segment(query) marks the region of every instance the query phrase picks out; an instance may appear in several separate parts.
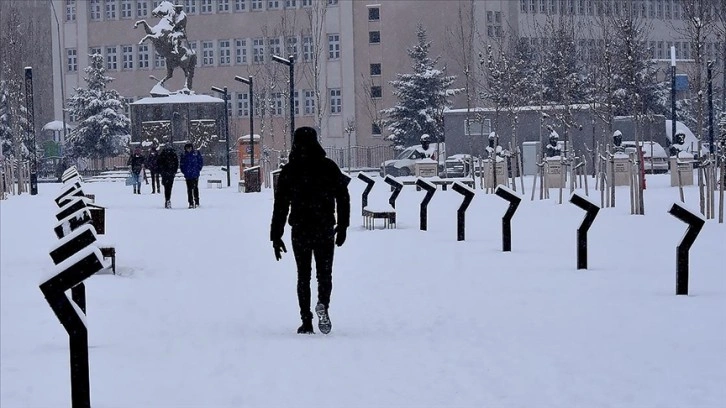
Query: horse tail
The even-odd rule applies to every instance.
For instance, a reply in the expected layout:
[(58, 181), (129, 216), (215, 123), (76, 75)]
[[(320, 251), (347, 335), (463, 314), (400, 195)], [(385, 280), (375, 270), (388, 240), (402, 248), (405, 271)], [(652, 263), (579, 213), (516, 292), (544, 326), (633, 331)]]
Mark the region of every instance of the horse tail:
[(192, 89), (192, 82), (196, 65), (197, 61), (197, 57), (196, 53), (192, 53), (189, 57), (188, 61), (188, 71), (187, 75), (188, 87), (190, 89)]

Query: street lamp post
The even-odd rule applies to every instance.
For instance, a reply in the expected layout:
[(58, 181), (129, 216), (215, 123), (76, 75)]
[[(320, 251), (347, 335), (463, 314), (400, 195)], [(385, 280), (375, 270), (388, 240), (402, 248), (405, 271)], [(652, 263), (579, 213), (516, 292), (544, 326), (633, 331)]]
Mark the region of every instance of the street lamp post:
[(33, 78), (32, 71), (32, 67), (25, 67), (25, 92), (27, 119), (28, 123), (27, 130), (27, 139), (30, 143), (32, 139), (32, 160), (30, 168), (30, 195), (38, 195), (38, 180), (37, 145), (35, 129), (34, 114)]
[(671, 129), (672, 130), (671, 137), (671, 143), (675, 142), (676, 126), (676, 122), (677, 118), (676, 113), (676, 63), (675, 46), (672, 46), (671, 49), (671, 114), (671, 118), (672, 122)]
[(246, 79), (239, 76), (235, 76), (234, 80), (247, 84), (249, 87), (249, 99), (250, 103), (249, 114), (249, 129), (250, 135), (249, 140), (251, 148), (250, 160), (250, 167), (254, 167), (254, 156), (255, 152), (253, 135), (254, 133), (254, 122), (253, 115), (254, 111), (253, 94), (253, 78), (254, 77), (250, 76)]
[(294, 55), (291, 55), (286, 59), (276, 55), (272, 55), (272, 59), (277, 62), (289, 66), (289, 99), (290, 121), (290, 146), (292, 146), (294, 135), (295, 128), (294, 105)]
[(709, 152), (712, 156), (715, 151), (714, 147), (714, 143), (713, 106), (713, 99), (712, 76), (712, 68), (715, 62), (711, 61), (708, 61), (707, 66), (707, 78), (708, 88), (707, 93), (708, 99), (709, 119), (708, 117), (709, 125)]
[[(61, 115), (62, 125), (63, 139), (61, 145), (62, 147), (66, 142), (67, 138), (67, 134), (65, 114), (66, 112), (65, 103), (66, 97), (65, 99), (64, 77), (62, 65), (63, 65), (63, 59), (61, 42), (60, 25), (54, 5), (53, 0), (49, 0), (53, 13), (56, 23), (57, 27), (59, 62), (58, 66), (59, 70), (59, 76), (61, 91), (61, 108), (62, 106)], [(61, 156), (64, 156), (63, 150), (61, 150)]]
[(226, 162), (227, 184), (229, 188), (231, 184), (230, 170), (229, 143), (228, 103), (229, 98), (228, 93), (228, 89), (226, 86), (222, 89), (212, 86), (211, 90), (222, 94), (223, 96), (225, 106), (224, 107), (225, 111), (224, 114), (225, 132), (226, 154)]

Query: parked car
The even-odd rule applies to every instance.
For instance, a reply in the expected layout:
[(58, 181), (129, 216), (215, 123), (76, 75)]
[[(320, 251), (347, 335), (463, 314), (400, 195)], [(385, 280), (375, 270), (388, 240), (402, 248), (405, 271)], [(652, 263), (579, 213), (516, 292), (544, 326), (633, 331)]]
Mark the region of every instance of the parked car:
[[(669, 157), (662, 145), (656, 142), (648, 141), (641, 141), (640, 143), (643, 154), (644, 169), (646, 173), (667, 173), (669, 168)], [(621, 146), (625, 148), (626, 153), (636, 152), (636, 145), (634, 141), (624, 141)]]
[(390, 175), (395, 177), (415, 175), (415, 164), (420, 160), (432, 157), (439, 157), (439, 170), (443, 170), (443, 162), (441, 158), (445, 156), (445, 145), (443, 142), (437, 151), (437, 143), (431, 143), (428, 150), (424, 150), (420, 144), (411, 146), (406, 148), (397, 155), (395, 159), (388, 160), (381, 164), (380, 176)]

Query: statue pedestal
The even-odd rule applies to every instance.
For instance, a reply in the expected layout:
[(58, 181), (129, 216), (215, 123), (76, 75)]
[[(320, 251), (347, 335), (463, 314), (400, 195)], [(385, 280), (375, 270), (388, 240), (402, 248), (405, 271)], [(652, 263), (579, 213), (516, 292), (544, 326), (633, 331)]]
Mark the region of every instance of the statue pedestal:
[(496, 164), (494, 169), (496, 174), (496, 180), (494, 177), (492, 166), (492, 159), (487, 159), (483, 160), (482, 167), (483, 174), (484, 188), (493, 188), (501, 184), (506, 184), (506, 180), (507, 176), (506, 169), (503, 159), (498, 157), (496, 161)]
[(680, 185), (685, 186), (693, 185), (694, 183), (692, 155), (680, 153), (678, 159), (674, 156), (670, 157), (670, 174), (671, 186), (674, 187), (679, 186), (679, 174), (680, 176)]
[(547, 163), (547, 171), (546, 176), (547, 186), (550, 188), (564, 188), (565, 186), (566, 175), (562, 173), (566, 171), (566, 165), (563, 164), (561, 158), (557, 156), (554, 156), (546, 159)]
[(608, 160), (607, 177), (613, 177), (613, 169), (614, 171), (614, 180), (612, 180), (615, 186), (630, 186), (630, 164), (629, 159), (627, 155), (621, 154), (616, 153), (615, 157), (610, 162)]

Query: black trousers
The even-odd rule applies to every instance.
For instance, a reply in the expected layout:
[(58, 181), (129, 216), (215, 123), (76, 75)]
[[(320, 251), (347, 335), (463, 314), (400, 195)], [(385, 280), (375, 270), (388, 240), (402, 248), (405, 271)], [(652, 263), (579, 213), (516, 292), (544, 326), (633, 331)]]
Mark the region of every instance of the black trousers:
[(172, 177), (162, 177), (161, 181), (164, 188), (165, 201), (170, 201), (174, 179), (173, 175)]
[(199, 195), (198, 182), (198, 178), (196, 179), (186, 179), (186, 183), (188, 200), (189, 205), (199, 205)]
[(316, 268), (316, 278), (318, 285), (318, 302), (323, 304), (327, 309), (330, 303), (332, 288), (332, 267), (334, 255), (334, 235), (333, 228), (310, 231), (296, 226), (291, 232), (292, 246), (297, 266), (298, 275), (297, 282), (297, 291), (301, 320), (312, 319), (311, 306), (311, 290), (310, 285), (312, 268), (311, 263), (314, 256)]
[(152, 188), (152, 193), (161, 192), (160, 181), (160, 174), (157, 172), (152, 172), (150, 171), (151, 184)]

